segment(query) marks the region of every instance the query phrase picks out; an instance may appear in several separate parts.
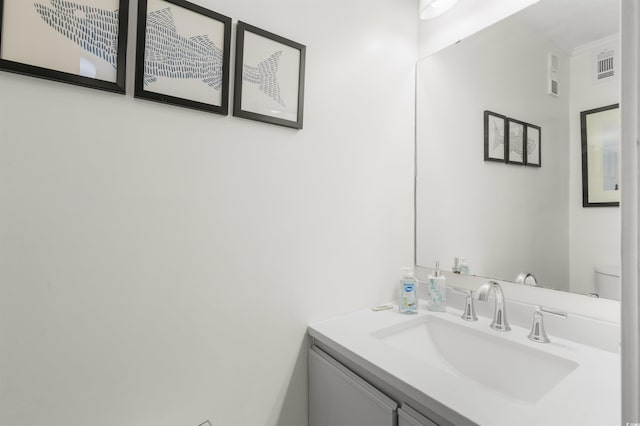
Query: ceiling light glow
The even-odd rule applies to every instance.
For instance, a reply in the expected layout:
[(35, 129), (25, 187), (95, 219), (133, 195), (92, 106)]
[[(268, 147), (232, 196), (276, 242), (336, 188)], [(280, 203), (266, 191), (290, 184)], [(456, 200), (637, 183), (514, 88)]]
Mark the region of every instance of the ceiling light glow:
[(424, 20), (432, 19), (436, 17), (441, 15), (453, 7), (459, 0), (420, 0), (420, 6), (419, 10), (420, 18)]

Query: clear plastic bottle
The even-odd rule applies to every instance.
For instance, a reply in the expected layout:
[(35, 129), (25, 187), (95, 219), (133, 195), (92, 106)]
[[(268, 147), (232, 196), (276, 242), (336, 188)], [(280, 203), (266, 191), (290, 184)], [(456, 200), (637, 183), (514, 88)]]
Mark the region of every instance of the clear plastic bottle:
[(459, 264), (460, 269), (460, 273), (468, 275), (470, 273), (469, 271), (469, 267), (466, 258), (462, 257), (461, 259), (460, 257), (460, 266)]
[(428, 275), (427, 290), (427, 310), (431, 311), (440, 312), (446, 311), (446, 278), (441, 273), (439, 269), (439, 262), (436, 262), (436, 267), (432, 275)]
[(417, 314), (418, 297), (416, 292), (417, 288), (417, 281), (414, 276), (413, 267), (401, 268), (402, 276), (400, 283), (400, 289), (399, 312), (403, 314)]

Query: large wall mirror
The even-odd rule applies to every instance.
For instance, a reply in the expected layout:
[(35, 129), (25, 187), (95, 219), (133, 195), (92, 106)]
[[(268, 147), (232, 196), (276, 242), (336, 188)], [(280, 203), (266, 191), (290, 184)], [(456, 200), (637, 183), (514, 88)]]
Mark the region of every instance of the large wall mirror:
[[(583, 207), (582, 188), (581, 112), (617, 104), (620, 96), (619, 63), (619, 0), (542, 0), (528, 8), (418, 62), (417, 67), (416, 174), (416, 265), (431, 268), (438, 259), (442, 269), (451, 270), (456, 257), (466, 259), (470, 274), (515, 282), (521, 272), (534, 274), (538, 286), (616, 299), (616, 291), (602, 290), (600, 276), (618, 282), (620, 259), (620, 209), (614, 206)], [(511, 119), (512, 128), (505, 130), (500, 121), (490, 123), (491, 148), (499, 151), (509, 139), (507, 155), (520, 161), (527, 153), (540, 167), (484, 160), (485, 110)], [(619, 157), (605, 155), (608, 185), (618, 191), (625, 190), (609, 182), (619, 177)], [(609, 147), (618, 135), (614, 123), (603, 146)], [(520, 123), (530, 124), (532, 129), (526, 136)]]

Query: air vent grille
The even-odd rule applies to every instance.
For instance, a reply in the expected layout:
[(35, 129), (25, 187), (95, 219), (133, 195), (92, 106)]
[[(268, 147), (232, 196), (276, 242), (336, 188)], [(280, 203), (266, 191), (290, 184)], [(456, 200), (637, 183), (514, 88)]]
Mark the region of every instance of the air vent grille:
[(547, 94), (555, 96), (559, 96), (559, 60), (558, 56), (553, 53), (549, 53), (547, 66), (548, 68), (548, 73)]
[(601, 80), (615, 76), (614, 54), (614, 50), (605, 50), (597, 55), (597, 74), (596, 76), (597, 80)]

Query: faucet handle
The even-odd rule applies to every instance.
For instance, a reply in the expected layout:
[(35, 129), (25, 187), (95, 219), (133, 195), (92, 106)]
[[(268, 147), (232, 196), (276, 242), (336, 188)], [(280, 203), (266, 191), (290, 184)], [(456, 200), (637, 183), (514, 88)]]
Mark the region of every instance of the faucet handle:
[(462, 294), (466, 296), (465, 304), (465, 308), (461, 318), (466, 321), (477, 321), (478, 319), (475, 310), (474, 302), (473, 297), (473, 290), (462, 289), (456, 287), (452, 287), (452, 291)]
[(540, 343), (549, 343), (550, 341), (544, 329), (543, 312), (549, 314), (560, 317), (565, 319), (569, 316), (565, 313), (551, 310), (544, 308), (540, 306), (535, 306), (535, 311), (533, 315), (533, 322), (531, 330), (528, 336), (529, 339), (535, 342)]
[(542, 312), (556, 316), (561, 317), (564, 319), (566, 319), (568, 318), (568, 314), (564, 312), (562, 312), (551, 310), (548, 309), (540, 306), (536, 306), (536, 310), (540, 310)]
[(472, 296), (473, 294), (473, 290), (465, 289), (457, 287), (451, 287), (452, 291), (454, 291), (454, 292), (468, 296)]

